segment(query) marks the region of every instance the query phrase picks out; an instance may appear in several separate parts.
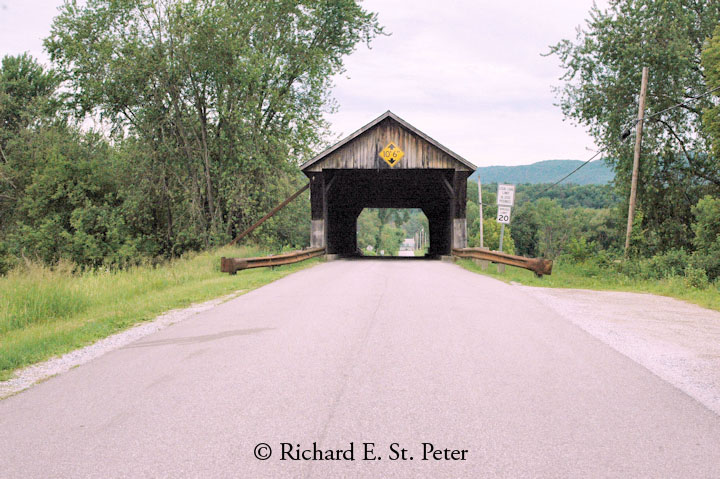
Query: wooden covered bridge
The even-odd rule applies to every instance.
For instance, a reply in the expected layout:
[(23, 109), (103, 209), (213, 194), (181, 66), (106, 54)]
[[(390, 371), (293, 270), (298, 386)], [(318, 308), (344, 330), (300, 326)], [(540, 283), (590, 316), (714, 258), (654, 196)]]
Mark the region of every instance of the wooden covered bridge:
[(428, 136), (391, 112), (387, 112), (301, 166), (302, 171), (310, 178), (312, 223), (311, 232), (311, 247), (326, 247), (328, 254), (348, 255), (357, 253), (357, 218), (364, 208), (420, 208), (429, 220), (429, 255), (450, 255), (453, 248), (467, 247), (466, 203), (467, 179), (477, 169), (474, 165)]
[(249, 258), (221, 258), (221, 271), (233, 274), (242, 269), (289, 264), (321, 255), (355, 256), (359, 253), (357, 245), (357, 219), (364, 208), (417, 208), (423, 211), (429, 222), (429, 256), (453, 256), (503, 263), (532, 270), (539, 276), (551, 273), (552, 261), (527, 258), (490, 251), (484, 248), (467, 248), (467, 228), (466, 213), (467, 179), (477, 169), (474, 165), (417, 129), (388, 110), (382, 115), (306, 163), (300, 167), (310, 182), (237, 237), (231, 244), (234, 244), (298, 196), (309, 187), (311, 192), (311, 249), (267, 257)]

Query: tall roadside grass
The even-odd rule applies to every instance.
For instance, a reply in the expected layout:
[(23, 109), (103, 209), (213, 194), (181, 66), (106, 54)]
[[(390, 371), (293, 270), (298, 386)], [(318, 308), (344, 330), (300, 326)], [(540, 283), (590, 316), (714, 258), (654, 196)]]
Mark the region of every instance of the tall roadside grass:
[(459, 260), (458, 264), (468, 270), (490, 276), (506, 282), (515, 282), (530, 286), (635, 292), (656, 294), (681, 299), (711, 309), (720, 311), (720, 281), (701, 287), (694, 286), (690, 277), (679, 275), (670, 275), (656, 279), (641, 278), (601, 266), (592, 261), (575, 262), (562, 258), (554, 263), (552, 275), (538, 278), (530, 271), (509, 266), (506, 267), (505, 273), (498, 273), (496, 266), (492, 263), (485, 271), (471, 260), (467, 259)]
[(247, 257), (268, 254), (255, 248), (227, 248), (191, 255), (156, 266), (139, 266), (120, 271), (98, 270), (74, 274), (72, 265), (61, 264), (54, 268), (31, 264), (15, 270), (0, 279), (0, 380), (10, 379), (15, 369), (32, 364), (86, 345), (145, 320), (149, 320), (170, 309), (179, 308), (241, 290), (246, 292), (318, 262), (313, 260), (272, 269), (262, 268), (241, 271), (235, 276), (219, 273), (220, 257)]

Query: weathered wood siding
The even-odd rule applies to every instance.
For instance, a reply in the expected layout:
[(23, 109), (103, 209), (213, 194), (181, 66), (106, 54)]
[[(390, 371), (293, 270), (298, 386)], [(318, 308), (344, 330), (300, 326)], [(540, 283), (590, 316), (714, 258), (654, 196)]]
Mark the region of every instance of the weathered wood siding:
[[(319, 172), (323, 169), (433, 169), (454, 169), (460, 171), (472, 171), (468, 167), (453, 158), (440, 149), (405, 128), (391, 118), (387, 118), (375, 126), (328, 155), (328, 156), (306, 169), (306, 173)], [(405, 156), (393, 167), (387, 164), (379, 155), (380, 151), (387, 146), (392, 141), (404, 152)]]

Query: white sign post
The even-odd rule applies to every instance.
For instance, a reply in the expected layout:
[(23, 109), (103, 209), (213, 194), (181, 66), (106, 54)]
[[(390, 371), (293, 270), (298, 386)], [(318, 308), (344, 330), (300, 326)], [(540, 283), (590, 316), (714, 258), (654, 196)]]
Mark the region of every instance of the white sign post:
[(496, 220), (501, 224), (501, 229), (499, 243), (499, 251), (502, 252), (505, 225), (510, 224), (511, 208), (514, 203), (515, 185), (505, 184), (499, 184), (498, 189), (497, 198), (498, 212)]

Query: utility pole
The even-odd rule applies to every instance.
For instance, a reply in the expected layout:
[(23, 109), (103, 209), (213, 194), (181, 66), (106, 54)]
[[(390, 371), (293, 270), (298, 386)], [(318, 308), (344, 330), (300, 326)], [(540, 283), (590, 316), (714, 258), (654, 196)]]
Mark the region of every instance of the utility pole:
[(480, 235), (480, 248), (484, 248), (484, 243), (483, 220), (483, 203), (482, 196), (481, 179), (478, 173), (478, 183), (479, 205), (479, 223), (480, 231), (479, 229)]
[(637, 191), (637, 183), (642, 139), (643, 125), (648, 78), (649, 71), (648, 67), (643, 67), (642, 73), (641, 88), (639, 102), (638, 119), (636, 133), (636, 139), (634, 151), (633, 165), (630, 196), (625, 246), (625, 256), (627, 257), (629, 249), (631, 233), (634, 219), (634, 215)]

